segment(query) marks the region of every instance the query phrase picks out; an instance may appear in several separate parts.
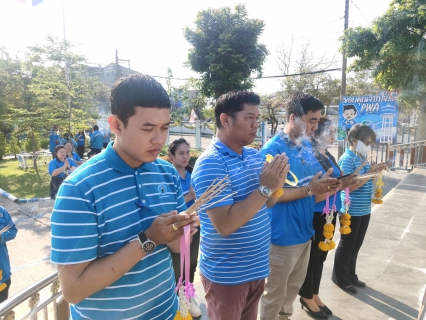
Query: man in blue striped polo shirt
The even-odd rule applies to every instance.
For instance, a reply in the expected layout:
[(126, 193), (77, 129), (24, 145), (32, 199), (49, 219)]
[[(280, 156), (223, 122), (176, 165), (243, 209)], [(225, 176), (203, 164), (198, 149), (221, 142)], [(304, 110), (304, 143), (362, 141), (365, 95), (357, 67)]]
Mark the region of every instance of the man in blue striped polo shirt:
[(51, 218), (52, 238), (51, 261), (58, 265), (58, 274), (65, 299), (71, 303), (71, 319), (172, 319), (177, 311), (177, 298), (174, 292), (175, 282), (169, 249), (179, 252), (179, 241), (183, 233), (182, 226), (190, 224), (193, 232), (197, 217), (175, 214), (186, 209), (180, 186), (179, 175), (171, 165), (157, 157), (166, 140), (170, 121), (170, 100), (162, 86), (150, 76), (137, 74), (119, 80), (111, 90), (111, 114), (107, 120), (117, 138), (103, 153), (89, 160), (64, 181), (58, 193)]
[(212, 203), (236, 191), (233, 196), (207, 209), (200, 212), (201, 225), (200, 264), (201, 278), (206, 294), (208, 316), (210, 320), (229, 319), (256, 319), (259, 300), (263, 292), (265, 279), (269, 273), (268, 257), (270, 238), (270, 227), (266, 204), (272, 193), (282, 186), (288, 170), (286, 155), (277, 156), (265, 167), (259, 154), (255, 149), (245, 147), (253, 142), (257, 134), (260, 102), (259, 96), (251, 92), (233, 91), (220, 96), (216, 101), (215, 114), (217, 129), (217, 138), (196, 162), (192, 175), (192, 183), (197, 197), (201, 196), (208, 186), (217, 178), (221, 179), (229, 175), (230, 186), (221, 195), (211, 201)]
[(313, 153), (309, 138), (318, 127), (318, 122), (321, 117), (321, 112), (324, 107), (322, 103), (310, 94), (296, 93), (287, 102), (287, 122), (283, 130), (265, 144), (260, 152), (264, 157), (268, 154), (275, 155), (283, 153), (287, 154), (292, 171), (298, 179), (296, 187), (286, 188), (284, 193), (278, 200), (277, 204), (268, 209), (271, 220), (272, 232), (270, 254), (270, 265), (271, 271), (265, 286), (265, 293), (261, 299), (260, 318), (264, 320), (288, 319), (293, 313), (292, 305), (305, 279), (309, 260), (311, 239), (314, 235), (313, 220), (315, 202), (323, 201), (326, 191), (332, 193), (341, 187), (338, 179), (328, 177), (332, 171), (327, 172), (320, 180), (321, 168)]

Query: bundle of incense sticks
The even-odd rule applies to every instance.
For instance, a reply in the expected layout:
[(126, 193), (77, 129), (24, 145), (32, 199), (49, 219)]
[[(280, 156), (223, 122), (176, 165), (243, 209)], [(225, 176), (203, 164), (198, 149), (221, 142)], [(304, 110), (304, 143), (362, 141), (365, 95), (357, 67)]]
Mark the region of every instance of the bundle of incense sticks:
[(10, 224), (8, 225), (2, 229), (0, 230), (0, 234), (2, 234), (8, 231), (13, 225), (14, 224)]
[(219, 200), (212, 203), (208, 202), (220, 194), (225, 189), (230, 186), (228, 174), (226, 176), (217, 182), (218, 178), (216, 178), (202, 195), (201, 197), (196, 200), (194, 204), (189, 207), (185, 212), (190, 215), (196, 214), (195, 213), (200, 210), (204, 210), (209, 207), (230, 197), (238, 193), (234, 192), (224, 197)]
[(353, 173), (357, 174), (359, 173), (361, 169), (365, 167), (369, 161), (369, 156), (366, 156), (362, 163), (361, 164)]
[(363, 175), (359, 175), (359, 176), (352, 178), (355, 180), (362, 180), (376, 178), (378, 176), (378, 172), (374, 172), (372, 173), (367, 173)]

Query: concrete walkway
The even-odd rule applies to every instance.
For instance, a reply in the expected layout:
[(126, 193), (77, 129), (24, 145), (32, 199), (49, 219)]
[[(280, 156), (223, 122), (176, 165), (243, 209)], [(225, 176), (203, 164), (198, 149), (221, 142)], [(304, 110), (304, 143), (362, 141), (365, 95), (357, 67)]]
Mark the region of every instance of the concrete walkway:
[[(360, 289), (356, 295), (350, 295), (334, 285), (330, 279), (335, 251), (331, 251), (325, 264), (320, 292), (321, 298), (333, 312), (331, 319), (353, 320), (358, 319), (416, 319), (426, 285), (426, 169), (415, 169), (412, 173), (398, 172), (386, 172), (384, 176), (385, 188), (384, 186), (385, 204), (374, 206), (370, 224), (365, 241), (358, 258), (358, 276), (367, 283), (366, 289)], [(50, 216), (53, 200), (18, 205), (0, 197), (0, 204), (9, 210), (19, 230), (16, 239), (8, 243), (13, 273), (10, 294), (15, 294), (36, 281), (55, 271), (55, 267), (49, 263), (50, 241)], [(204, 293), (199, 277), (194, 280), (199, 304), (203, 311), (202, 320), (207, 320)], [(292, 319), (312, 319), (300, 306), (297, 300), (294, 304), (295, 312)], [(339, 241), (337, 233), (334, 241)]]

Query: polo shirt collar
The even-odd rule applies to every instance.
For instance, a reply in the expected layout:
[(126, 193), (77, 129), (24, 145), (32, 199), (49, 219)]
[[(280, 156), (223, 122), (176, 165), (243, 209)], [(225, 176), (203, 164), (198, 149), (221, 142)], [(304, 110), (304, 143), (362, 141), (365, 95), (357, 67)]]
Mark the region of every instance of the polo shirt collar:
[(346, 151), (351, 158), (355, 159), (359, 159), (363, 160), (365, 158), (358, 155), (354, 152), (352, 151), (348, 148), (346, 148)]
[(104, 151), (104, 157), (108, 164), (115, 170), (124, 173), (132, 173), (137, 169), (141, 169), (144, 171), (155, 171), (156, 167), (154, 163), (152, 162), (143, 163), (140, 167), (136, 168), (133, 168), (126, 163), (116, 152), (113, 148), (113, 143), (109, 143), (107, 147)]
[(246, 155), (247, 152), (244, 146), (242, 149), (242, 153), (241, 155), (236, 152), (228, 147), (223, 142), (216, 138), (215, 142), (214, 140), (214, 145), (219, 152), (223, 154), (227, 154), (232, 157), (242, 157), (242, 159), (244, 159)]

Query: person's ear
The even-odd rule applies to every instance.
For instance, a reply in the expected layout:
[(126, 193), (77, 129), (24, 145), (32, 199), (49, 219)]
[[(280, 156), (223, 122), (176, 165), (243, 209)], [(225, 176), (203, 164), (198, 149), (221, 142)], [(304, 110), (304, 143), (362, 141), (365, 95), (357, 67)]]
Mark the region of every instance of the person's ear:
[(220, 115), (220, 119), (222, 126), (226, 128), (227, 130), (230, 126), (230, 118), (225, 113), (221, 113)]
[(117, 136), (121, 136), (120, 135), (124, 127), (124, 125), (122, 121), (115, 115), (109, 115), (108, 119), (107, 120), (112, 132)]

